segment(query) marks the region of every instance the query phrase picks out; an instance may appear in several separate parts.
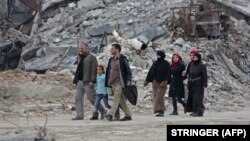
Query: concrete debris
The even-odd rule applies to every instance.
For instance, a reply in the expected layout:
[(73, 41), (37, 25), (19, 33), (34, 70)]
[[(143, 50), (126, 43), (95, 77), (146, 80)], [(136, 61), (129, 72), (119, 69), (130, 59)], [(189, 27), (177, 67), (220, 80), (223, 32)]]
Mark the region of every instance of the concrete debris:
[[(250, 16), (250, 10), (249, 10), (249, 1), (246, 1), (246, 0), (237, 0), (237, 2), (236, 2), (236, 0), (227, 0), (226, 2), (225, 0), (213, 0), (213, 2), (218, 3), (220, 6), (223, 6), (227, 8), (230, 9), (231, 14), (233, 14), (235, 18), (237, 18), (239, 20), (243, 19), (247, 21), (247, 23), (250, 23), (249, 18), (248, 17)], [(236, 2), (236, 3), (238, 3), (238, 4), (234, 4)], [(239, 6), (238, 4), (240, 4)], [(246, 6), (247, 4), (248, 6)], [(235, 2), (232, 2), (235, 1)], [(244, 5), (242, 6), (242, 5)]]
[(97, 7), (104, 6), (102, 2), (103, 1), (99, 1), (87, 0), (80, 0), (79, 2), (78, 0), (77, 6), (78, 4), (78, 8), (95, 7)]
[(113, 30), (113, 26), (112, 26), (109, 24), (104, 24), (100, 26), (94, 26), (87, 29), (86, 29), (88, 34), (91, 36), (95, 37), (98, 36), (102, 36), (105, 32), (109, 34), (111, 34)]
[(146, 44), (150, 42), (151, 41), (153, 41), (160, 37), (162, 37), (165, 33), (166, 35), (166, 31), (160, 26), (156, 26), (154, 27), (150, 27), (138, 34), (140, 35), (137, 36), (143, 36), (147, 38), (147, 42), (145, 42)]
[(26, 35), (25, 35), (19, 31), (15, 30), (17, 29), (10, 28), (5, 34), (6, 34), (6, 36), (13, 40), (13, 41), (17, 39), (22, 42), (25, 43), (27, 43), (30, 39), (30, 37)]
[(232, 2), (232, 3), (238, 5), (246, 7), (248, 7), (248, 2), (247, 1), (237, 0), (238, 1), (234, 0)]
[(126, 39), (122, 38), (116, 30), (113, 30), (112, 35), (113, 33), (113, 35), (119, 43), (123, 44), (124, 45), (130, 46), (130, 47), (135, 49), (136, 50), (140, 50), (142, 46), (143, 43), (141, 42), (137, 39)]

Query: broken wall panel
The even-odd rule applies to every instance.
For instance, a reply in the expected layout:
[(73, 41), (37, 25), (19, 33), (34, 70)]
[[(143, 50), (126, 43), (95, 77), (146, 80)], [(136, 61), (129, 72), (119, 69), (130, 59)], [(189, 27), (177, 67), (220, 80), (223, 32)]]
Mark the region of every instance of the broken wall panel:
[(38, 12), (41, 12), (42, 10), (42, 6), (40, 2), (39, 4), (37, 0), (20, 0), (20, 1), (34, 10)]
[(249, 7), (250, 9), (250, 3), (249, 1), (245, 1), (247, 5), (248, 6), (242, 6), (234, 4), (233, 3), (234, 0), (226, 0), (228, 1), (222, 0), (212, 0), (212, 2), (219, 6), (229, 10), (231, 11), (231, 15), (235, 18), (239, 20), (243, 19), (244, 21), (245, 19), (250, 26), (250, 12)]
[(176, 8), (180, 10), (176, 13), (178, 13), (181, 19), (177, 19), (183, 22), (177, 22), (175, 18), (173, 18), (173, 22), (181, 23), (181, 24), (177, 26), (183, 27), (185, 35), (189, 36), (200, 37), (212, 36), (216, 37), (220, 36), (220, 32), (221, 18), (220, 13), (224, 12), (228, 14), (224, 9), (219, 9), (216, 5), (210, 4), (204, 5), (206, 4), (192, 4), (186, 7), (173, 7), (171, 8), (174, 13)]

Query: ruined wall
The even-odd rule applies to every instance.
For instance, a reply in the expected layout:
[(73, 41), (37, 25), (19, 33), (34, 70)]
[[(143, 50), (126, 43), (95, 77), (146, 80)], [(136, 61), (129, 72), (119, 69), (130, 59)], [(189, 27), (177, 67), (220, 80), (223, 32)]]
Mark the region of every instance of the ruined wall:
[(0, 3), (0, 19), (5, 18), (3, 17), (7, 16), (7, 0), (1, 0)]

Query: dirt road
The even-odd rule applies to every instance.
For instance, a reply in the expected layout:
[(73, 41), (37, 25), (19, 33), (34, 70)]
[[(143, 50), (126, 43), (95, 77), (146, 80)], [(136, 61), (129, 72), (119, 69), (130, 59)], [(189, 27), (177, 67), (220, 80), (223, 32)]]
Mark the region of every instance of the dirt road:
[[(239, 111), (229, 112), (206, 112), (204, 117), (190, 117), (189, 114), (184, 114), (182, 113), (178, 116), (171, 116), (166, 113), (164, 117), (154, 117), (154, 115), (148, 114), (134, 114), (132, 121), (125, 122), (113, 121), (115, 122), (110, 122), (106, 120), (91, 121), (87, 119), (80, 121), (74, 121), (70, 120), (71, 115), (67, 115), (60, 117), (49, 117), (48, 126), (47, 124), (48, 134), (48, 138), (54, 138), (58, 141), (92, 141), (90, 140), (99, 141), (111, 141), (116, 140), (127, 141), (150, 140), (157, 140), (161, 141), (166, 140), (166, 125), (169, 124), (250, 124), (250, 106)], [(21, 140), (26, 141), (33, 140), (36, 135), (36, 132), (32, 126), (37, 125), (43, 125), (44, 121), (41, 117), (37, 119), (31, 119), (28, 127), (27, 120), (16, 120), (15, 122), (21, 126), (20, 131), (16, 126), (9, 123), (0, 119), (0, 141), (9, 140), (13, 141), (16, 140), (20, 141)]]

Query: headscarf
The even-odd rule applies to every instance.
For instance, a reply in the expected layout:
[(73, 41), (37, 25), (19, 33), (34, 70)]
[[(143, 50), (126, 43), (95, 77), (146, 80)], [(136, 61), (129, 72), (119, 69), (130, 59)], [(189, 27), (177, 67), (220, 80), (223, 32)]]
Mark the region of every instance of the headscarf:
[(199, 53), (197, 50), (193, 49), (190, 53), (191, 55), (191, 53), (195, 54)]
[(201, 62), (201, 54), (198, 53), (193, 55), (195, 56), (199, 59), (193, 62), (196, 64), (197, 64)]
[(157, 61), (161, 61), (164, 60), (166, 55), (165, 54), (163, 51), (157, 51), (157, 56), (160, 56), (160, 58), (157, 58)]
[[(174, 67), (175, 67), (182, 63), (182, 58), (179, 54), (175, 53), (176, 54), (173, 54), (172, 58), (172, 62), (171, 66)], [(174, 62), (173, 58), (175, 57), (173, 56), (177, 56), (179, 58), (178, 62)]]
[[(193, 54), (194, 55), (200, 53), (196, 50), (192, 50), (190, 53), (190, 55)], [(191, 63), (194, 63), (194, 59), (193, 61), (191, 57), (191, 61), (190, 59)]]

